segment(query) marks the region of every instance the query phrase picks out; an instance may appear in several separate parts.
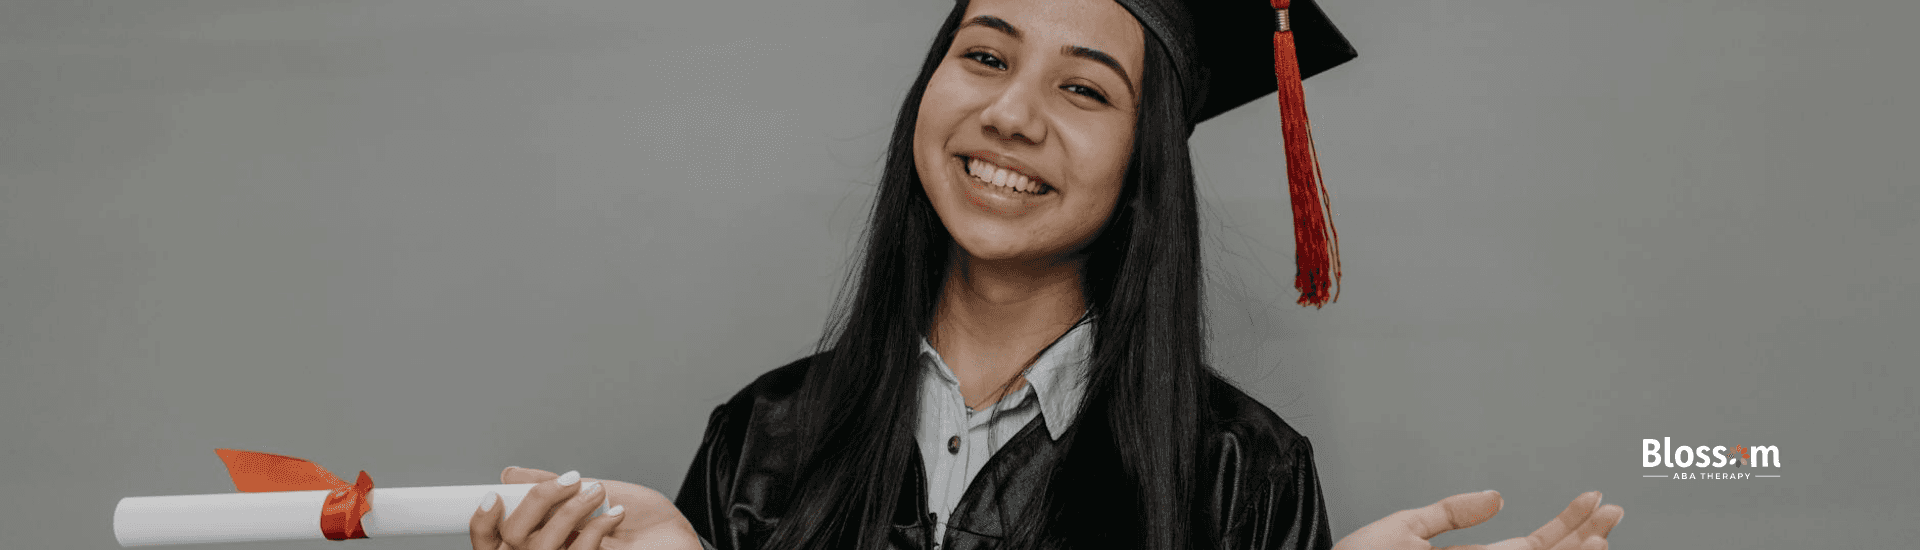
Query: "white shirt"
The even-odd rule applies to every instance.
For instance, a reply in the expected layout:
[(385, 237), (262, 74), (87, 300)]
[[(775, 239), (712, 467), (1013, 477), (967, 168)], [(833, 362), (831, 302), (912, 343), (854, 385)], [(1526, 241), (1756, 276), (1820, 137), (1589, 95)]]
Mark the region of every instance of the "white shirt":
[[(956, 376), (927, 341), (922, 337), (920, 359), (926, 370), (922, 377), (918, 444), (927, 469), (928, 507), (936, 516), (934, 538), (937, 545), (943, 540), (948, 518), (965, 493), (969, 484), (996, 451), (1038, 414), (1050, 436), (1057, 440), (1073, 422), (1088, 381), (1088, 363), (1092, 350), (1093, 324), (1084, 320), (1046, 349), (1024, 375), (1027, 384), (980, 412), (967, 408)], [(958, 452), (950, 452), (952, 440), (958, 437)]]

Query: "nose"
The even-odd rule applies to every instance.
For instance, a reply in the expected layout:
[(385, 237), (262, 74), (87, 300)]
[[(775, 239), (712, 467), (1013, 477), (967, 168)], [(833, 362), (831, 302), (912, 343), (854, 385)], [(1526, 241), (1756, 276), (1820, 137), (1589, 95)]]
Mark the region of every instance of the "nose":
[(1038, 104), (1042, 98), (1035, 92), (1038, 87), (1020, 82), (1013, 82), (1002, 89), (997, 97), (983, 109), (980, 116), (983, 124), (983, 129), (990, 137), (1029, 144), (1038, 144), (1047, 138), (1047, 126)]

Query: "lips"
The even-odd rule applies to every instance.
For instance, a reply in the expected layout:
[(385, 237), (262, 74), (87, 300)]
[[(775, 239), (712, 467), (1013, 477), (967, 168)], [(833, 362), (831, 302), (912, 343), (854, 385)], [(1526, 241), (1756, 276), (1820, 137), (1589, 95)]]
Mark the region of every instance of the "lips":
[(1025, 173), (1019, 168), (1005, 166), (988, 159), (997, 159), (997, 155), (989, 153), (977, 153), (973, 155), (959, 155), (966, 173), (975, 179), (988, 185), (1023, 194), (1037, 196), (1050, 194), (1054, 189), (1040, 178)]

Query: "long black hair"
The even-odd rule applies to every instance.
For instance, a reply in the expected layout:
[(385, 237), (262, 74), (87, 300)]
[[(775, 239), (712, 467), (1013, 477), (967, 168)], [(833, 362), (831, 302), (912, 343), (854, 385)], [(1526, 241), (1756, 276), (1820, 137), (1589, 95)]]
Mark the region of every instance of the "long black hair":
[[(1194, 178), (1186, 142), (1185, 98), (1163, 47), (1148, 36), (1133, 148), (1119, 201), (1104, 231), (1084, 250), (1083, 293), (1096, 321), (1087, 392), (1077, 422), (1061, 440), (1070, 446), (1042, 497), (1045, 513), (1016, 533), (1017, 544), (1027, 547), (1045, 540), (1170, 550), (1194, 543), (1191, 498), (1206, 376), (1199, 227)], [(913, 138), (921, 100), (931, 77), (948, 52), (968, 5), (959, 0), (940, 28), (896, 119), (875, 203), (864, 236), (864, 252), (803, 383), (801, 402), (819, 405), (795, 412), (794, 426), (817, 444), (794, 458), (801, 464), (785, 517), (765, 545), (773, 549), (883, 548), (891, 525), (920, 519), (894, 517), (897, 509), (916, 509), (903, 488), (917, 452), (919, 341), (928, 330), (948, 272), (953, 241), (927, 197), (915, 167)], [(1137, 518), (1085, 517), (1074, 513), (1088, 497), (1104, 503), (1133, 503)]]

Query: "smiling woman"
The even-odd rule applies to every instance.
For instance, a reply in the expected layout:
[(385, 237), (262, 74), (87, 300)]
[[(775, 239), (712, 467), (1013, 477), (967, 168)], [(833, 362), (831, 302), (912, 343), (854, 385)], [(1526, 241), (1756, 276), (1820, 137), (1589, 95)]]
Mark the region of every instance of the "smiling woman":
[[(630, 484), (510, 469), (503, 482), (542, 482), (509, 518), (487, 506), (473, 516), (475, 548), (553, 548), (581, 524), (580, 546), (633, 547), (657, 543), (730, 549), (1025, 548), (1328, 548), (1334, 545), (1310, 442), (1262, 404), (1220, 377), (1206, 363), (1197, 193), (1186, 139), (1197, 122), (1275, 90), (1298, 118), (1298, 75), (1311, 75), (1355, 56), (1344, 40), (1310, 2), (1284, 12), (1277, 32), (1269, 3), (1159, 0), (979, 0), (957, 3), (941, 27), (897, 118), (857, 274), (847, 300), (818, 353), (767, 373), (712, 412), (704, 439), (676, 499)], [(1500, 506), (1491, 492), (1463, 495), (1385, 519), (1346, 539), (1354, 547), (1413, 549), (1441, 531), (1480, 523)], [(1556, 522), (1507, 548), (1600, 548), (1616, 514), (1595, 513), (1598, 494), (1576, 500)], [(605, 491), (627, 514), (584, 521), (596, 491)], [(1310, 147), (1290, 135), (1290, 166), (1310, 174)], [(1300, 216), (1322, 205), (1310, 193)]]
[(950, 51), (929, 80), (917, 114), (913, 149), (916, 169), (929, 199), (960, 248), (983, 260), (1038, 260), (1069, 267), (1065, 257), (1079, 253), (1106, 224), (1118, 200), (1132, 147), (1140, 84), (1145, 48), (1144, 31), (1122, 6), (1107, 0), (1080, 7), (1070, 3), (1015, 3), (969, 17), (954, 35)]

